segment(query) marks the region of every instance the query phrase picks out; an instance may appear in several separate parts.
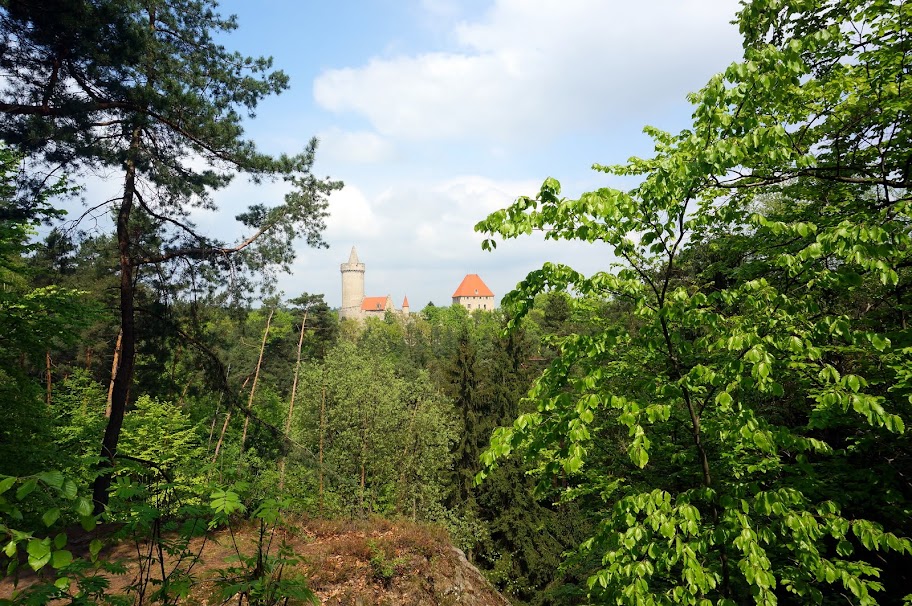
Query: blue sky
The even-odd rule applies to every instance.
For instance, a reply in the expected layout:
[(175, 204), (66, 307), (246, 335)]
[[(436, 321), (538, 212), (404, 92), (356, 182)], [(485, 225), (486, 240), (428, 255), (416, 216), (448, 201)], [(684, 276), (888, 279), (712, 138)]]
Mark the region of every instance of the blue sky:
[[(359, 2), (229, 1), (221, 3), (221, 12), (238, 16), (239, 29), (225, 40), (226, 46), (250, 55), (270, 55), (291, 78), (291, 90), (262, 104), (247, 133), (267, 152), (296, 152), (315, 134), (321, 139), (316, 172), (344, 181), (347, 187), (331, 197), (326, 250), (312, 250), (301, 244), (292, 274), (281, 278), (280, 286), (288, 298), (304, 292), (324, 293), (331, 306), (340, 304), (340, 267), (354, 244), (366, 266), (366, 295), (391, 295), (398, 306), (406, 294), (414, 310), (430, 301), (445, 306), (465, 273), (478, 273), (499, 297), (545, 261), (561, 261), (587, 273), (608, 268), (612, 258), (605, 246), (545, 242), (536, 237), (501, 243), (495, 252), (483, 252), (472, 225), (520, 195), (534, 194), (543, 179), (553, 175), (571, 197), (594, 187), (626, 185), (589, 170), (592, 163), (611, 164), (651, 151), (642, 129), (645, 123), (676, 132), (689, 124), (690, 109), (684, 97), (740, 55), (740, 40), (732, 20), (738, 5), (735, 0), (644, 0), (638, 3), (597, 0), (467, 0), (376, 0)], [(281, 185), (258, 186), (239, 183), (215, 195), (222, 212), (195, 218), (229, 240), (228, 219), (252, 202), (281, 200)]]

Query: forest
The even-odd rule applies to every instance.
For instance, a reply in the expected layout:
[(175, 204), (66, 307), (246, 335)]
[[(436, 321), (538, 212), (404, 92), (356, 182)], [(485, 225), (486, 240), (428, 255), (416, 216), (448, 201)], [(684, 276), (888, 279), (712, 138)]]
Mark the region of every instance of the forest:
[[(218, 581), (221, 598), (254, 605), (316, 601), (279, 531), (296, 519), (403, 520), (440, 527), (514, 604), (912, 604), (912, 445), (905, 425), (912, 415), (912, 334), (910, 330), (912, 127), (912, 3), (900, 0), (746, 0), (736, 17), (744, 53), (690, 96), (692, 125), (676, 134), (645, 126), (654, 154), (593, 169), (630, 189), (606, 187), (567, 197), (555, 177), (476, 225), (492, 255), (505, 240), (531, 236), (588, 243), (605, 258), (604, 270), (589, 276), (552, 262), (525, 276), (494, 312), (429, 305), (417, 313), (341, 323), (320, 294), (278, 292), (275, 275), (289, 268), (297, 239), (321, 248), (331, 193), (343, 183), (314, 175), (315, 139), (297, 155), (269, 155), (244, 136), (259, 101), (289, 86), (270, 61), (230, 51), (214, 40), (238, 26), (207, 0), (6, 0), (0, 3), (0, 471), (0, 565), (12, 592), (1, 603), (185, 603), (195, 583), (193, 541), (215, 531), (258, 527), (258, 547), (227, 564)], [(218, 209), (219, 191), (237, 176), (288, 185), (285, 197), (241, 212), (232, 242), (205, 233), (193, 222), (193, 209)], [(112, 541), (136, 541), (140, 575), (124, 593), (112, 592), (107, 579), (125, 568), (103, 556)], [(116, 196), (72, 209), (87, 175), (102, 172), (121, 185)]]

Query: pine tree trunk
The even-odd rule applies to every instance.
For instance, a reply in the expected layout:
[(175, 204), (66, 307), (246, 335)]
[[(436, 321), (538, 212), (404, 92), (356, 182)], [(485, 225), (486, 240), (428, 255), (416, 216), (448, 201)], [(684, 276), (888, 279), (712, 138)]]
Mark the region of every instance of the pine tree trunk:
[(136, 186), (136, 166), (134, 158), (140, 146), (140, 128), (136, 127), (132, 134), (130, 154), (127, 160), (123, 199), (117, 216), (117, 236), (120, 270), (120, 304), (121, 326), (120, 337), (121, 347), (110, 390), (110, 402), (108, 420), (102, 442), (100, 456), (100, 472), (93, 484), (93, 498), (95, 515), (103, 512), (109, 500), (108, 490), (112, 482), (111, 471), (113, 467), (134, 371), (135, 349), (134, 266), (131, 254), (130, 221)]
[(114, 380), (117, 375), (119, 362), (121, 355), (121, 350), (123, 333), (122, 329), (119, 330), (115, 345), (111, 371), (111, 378), (109, 386), (105, 416), (106, 418), (110, 418), (112, 401), (114, 386)]
[(216, 462), (224, 439), (225, 434), (231, 418), (232, 412), (229, 410), (226, 416), (226, 418), (217, 443), (212, 461), (213, 465)]
[(217, 423), (217, 419), (220, 409), (223, 394), (220, 394), (216, 409), (213, 416), (213, 420), (210, 428), (210, 432), (207, 444), (207, 455), (210, 450), (211, 446), (212, 440), (214, 436), (214, 430)]
[(275, 310), (274, 307), (269, 314), (264, 332), (260, 350), (250, 394), (242, 432), (241, 448), (241, 452), (244, 451), (250, 415), (252, 408), (258, 381), (259, 375), (272, 318)]
[[(287, 440), (289, 436), (297, 387), (299, 378), (299, 371), (301, 359), (301, 353), (307, 317), (307, 311), (305, 310), (302, 323), (297, 350), (296, 362), (292, 388), (287, 416), (284, 430), (284, 434)], [(284, 487), (284, 482), (286, 458), (284, 453), (279, 464), (280, 472), (279, 489), (280, 493)]]

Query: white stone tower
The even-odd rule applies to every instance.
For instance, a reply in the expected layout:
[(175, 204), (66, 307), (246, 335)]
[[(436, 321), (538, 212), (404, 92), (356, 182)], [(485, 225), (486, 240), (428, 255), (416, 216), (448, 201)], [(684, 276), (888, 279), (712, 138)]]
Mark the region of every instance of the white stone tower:
[(355, 248), (353, 245), (348, 262), (341, 264), (342, 284), (342, 303), (339, 315), (340, 319), (359, 319), (361, 314), (361, 307), (364, 296), (365, 265), (359, 261)]

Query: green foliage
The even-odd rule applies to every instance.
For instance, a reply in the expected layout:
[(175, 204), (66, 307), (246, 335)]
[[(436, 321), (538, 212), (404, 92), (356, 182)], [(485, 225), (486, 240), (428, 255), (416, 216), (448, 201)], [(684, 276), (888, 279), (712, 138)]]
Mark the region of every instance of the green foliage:
[(46, 441), (50, 414), (46, 411), (47, 395), (31, 378), (35, 368), (44, 368), (49, 348), (72, 344), (95, 311), (80, 300), (80, 292), (55, 286), (32, 287), (29, 283), (30, 271), (22, 258), (34, 248), (29, 241), (39, 223), (60, 214), (48, 204), (48, 197), (63, 190), (62, 183), (26, 202), (16, 196), (15, 182), (21, 166), (21, 158), (4, 145), (0, 145), (0, 398), (5, 403), (0, 409), (0, 473), (20, 475), (46, 468), (51, 454), (41, 444)]
[(910, 450), (904, 427), (909, 418), (907, 296), (909, 247), (908, 98), (898, 92), (909, 79), (900, 59), (908, 6), (877, 2), (774, 3), (746, 2), (738, 18), (745, 40), (745, 60), (731, 66), (691, 99), (695, 107), (693, 127), (675, 136), (650, 128), (656, 156), (596, 170), (642, 180), (630, 191), (604, 188), (567, 200), (555, 178), (545, 180), (537, 197), (524, 197), (478, 224), (477, 230), (511, 239), (540, 228), (548, 238), (608, 243), (618, 261), (613, 271), (586, 277), (563, 265), (544, 264), (504, 299), (516, 327), (542, 291), (574, 291), (584, 298), (603, 299), (625, 315), (592, 333), (574, 332), (554, 342), (559, 352), (528, 395), (536, 409), (496, 432), (484, 459), (488, 467), (517, 450), (538, 462), (545, 487), (556, 477), (566, 478), (568, 496), (602, 494), (607, 508), (596, 532), (582, 547), (600, 562), (589, 578), (590, 599), (598, 603), (828, 603), (839, 595), (860, 604), (897, 601), (908, 581), (912, 530), (908, 523)]
[[(95, 527), (91, 501), (78, 493), (76, 482), (57, 471), (46, 471), (29, 477), (0, 476), (0, 541), (4, 545), (0, 559), (3, 564), (3, 573), (0, 579), (13, 579), (14, 591), (6, 603), (19, 604), (46, 603), (51, 600), (70, 600), (74, 603), (83, 603), (103, 595), (107, 582), (98, 583), (95, 574), (103, 569), (111, 573), (119, 572), (119, 568), (99, 561), (100, 543), (93, 541), (90, 547), (90, 561), (75, 559), (73, 553), (68, 547), (69, 540), (65, 526), (75, 520), (79, 521), (84, 529), (90, 530)], [(37, 581), (22, 589), (17, 588), (22, 559), (31, 571), (47, 571)]]
[(159, 467), (169, 470), (173, 473), (172, 480), (177, 483), (192, 486), (201, 483), (202, 474), (206, 470), (199, 464), (204, 458), (201, 432), (184, 411), (173, 404), (143, 395), (137, 399), (134, 410), (125, 419), (121, 448), (123, 453), (154, 463)]
[[(240, 495), (232, 490), (219, 489), (211, 494), (210, 509), (216, 514), (212, 524), (221, 523), (226, 524), (230, 531), (234, 555), (230, 558), (234, 563), (217, 571), (215, 581), (220, 599), (227, 601), (237, 596), (239, 605), (268, 606), (277, 604), (298, 603), (320, 604), (317, 597), (308, 587), (306, 577), (293, 569), (303, 561), (285, 540), (285, 530), (278, 527), (283, 521), (282, 511), (289, 509), (289, 502), (272, 499), (263, 499), (252, 512), (250, 517), (258, 526), (258, 538), (252, 553), (246, 553), (235, 539), (232, 515), (245, 511)], [(274, 550), (273, 541), (278, 537), (278, 548)]]
[(367, 545), (370, 552), (370, 564), (373, 574), (373, 579), (388, 587), (391, 582), (396, 576), (402, 572), (402, 567), (407, 561), (403, 558), (390, 557), (385, 546), (379, 544), (375, 541), (368, 541)]
[[(323, 458), (327, 471), (325, 478), (347, 511), (357, 510), (363, 515), (374, 513), (410, 512), (413, 516), (425, 519), (439, 515), (447, 490), (447, 472), (451, 463), (450, 446), (455, 438), (455, 422), (451, 406), (436, 393), (426, 373), (418, 371), (413, 377), (401, 377), (388, 356), (377, 351), (381, 344), (369, 341), (361, 345), (342, 341), (329, 351), (320, 368), (305, 372), (300, 391), (302, 401), (296, 407), (301, 412), (294, 438), (312, 446), (321, 443), (320, 433), (322, 428)], [(322, 405), (324, 412), (322, 425), (319, 416)]]

